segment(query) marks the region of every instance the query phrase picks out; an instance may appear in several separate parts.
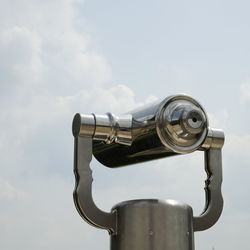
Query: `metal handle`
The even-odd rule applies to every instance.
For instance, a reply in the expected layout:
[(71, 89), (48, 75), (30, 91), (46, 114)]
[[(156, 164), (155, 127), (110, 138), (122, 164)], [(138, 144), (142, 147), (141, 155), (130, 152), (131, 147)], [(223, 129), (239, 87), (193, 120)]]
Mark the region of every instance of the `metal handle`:
[(221, 149), (224, 143), (224, 135), (223, 131), (218, 130), (210, 129), (206, 140), (203, 146), (203, 150), (205, 150), (204, 154), (205, 158), (205, 168), (207, 175), (207, 180), (205, 181), (206, 187), (205, 186), (206, 200), (204, 211), (203, 211), (200, 216), (193, 218), (193, 225), (194, 231), (202, 231), (207, 229), (214, 225), (220, 217), (223, 207), (223, 199), (221, 191), (222, 177), (222, 164)]
[(105, 229), (111, 234), (116, 234), (116, 213), (107, 213), (99, 209), (95, 204), (92, 197), (92, 184), (93, 180), (92, 175), (92, 171), (90, 167), (90, 163), (92, 158), (92, 138), (76, 136), (75, 138), (74, 161), (75, 187), (73, 195), (75, 205), (79, 213), (83, 219), (93, 226), (98, 228)]

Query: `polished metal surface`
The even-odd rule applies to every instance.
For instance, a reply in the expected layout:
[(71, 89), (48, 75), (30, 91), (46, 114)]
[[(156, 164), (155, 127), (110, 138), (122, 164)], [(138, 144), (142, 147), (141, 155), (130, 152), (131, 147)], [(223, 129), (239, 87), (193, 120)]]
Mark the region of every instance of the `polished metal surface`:
[(93, 114), (89, 115), (76, 114), (73, 120), (72, 127), (72, 132), (75, 137), (79, 136), (93, 138), (95, 132), (96, 126), (95, 121), (95, 117)]
[(205, 160), (206, 170), (208, 177), (205, 190), (206, 192), (206, 204), (204, 210), (200, 216), (194, 217), (193, 221), (194, 227), (194, 231), (200, 231), (205, 230), (211, 227), (216, 223), (220, 216), (222, 212), (223, 206), (223, 199), (221, 191), (222, 176), (221, 149), (210, 149), (207, 151), (205, 151)]
[(189, 153), (194, 151), (199, 148), (204, 141), (208, 132), (208, 120), (205, 112), (201, 105), (197, 101), (190, 97), (185, 95), (177, 95), (166, 99), (162, 102), (156, 115), (156, 126), (157, 132), (163, 144), (168, 148), (174, 152), (179, 153)]
[(169, 200), (165, 201), (159, 200), (133, 200), (120, 203), (113, 207), (112, 211), (117, 213), (117, 234), (111, 236), (111, 250), (193, 250), (194, 248), (192, 214), (192, 208), (186, 204), (177, 201)]
[(120, 116), (116, 116), (110, 113), (106, 113), (105, 115), (97, 115), (93, 114), (89, 115), (77, 113), (74, 117), (72, 127), (73, 135), (76, 136), (90, 137), (94, 140), (103, 142), (107, 145), (113, 142), (124, 145), (131, 145), (132, 141), (132, 133), (131, 129), (132, 125), (132, 116), (129, 114)]
[[(148, 250), (194, 250), (193, 232), (205, 230), (213, 226), (220, 217), (223, 207), (223, 200), (221, 192), (222, 176), (222, 159), (221, 152), (224, 142), (224, 131), (209, 128), (207, 116), (201, 105), (194, 99), (185, 95), (175, 95), (149, 105), (145, 106), (119, 117), (109, 113), (105, 115), (86, 115), (76, 114), (73, 121), (72, 129), (75, 140), (75, 151), (74, 170), (76, 181), (74, 196), (75, 205), (80, 215), (91, 225), (108, 230), (111, 235), (111, 250), (135, 250), (139, 249)], [(204, 210), (200, 216), (193, 217), (192, 208), (183, 203), (175, 201), (143, 200), (128, 201), (116, 205), (109, 214), (96, 207), (92, 197), (92, 173), (90, 167), (92, 154), (104, 165), (110, 167), (117, 167), (180, 154), (190, 153), (196, 150), (204, 151), (205, 168), (207, 175), (205, 186), (206, 201)]]
[[(111, 168), (129, 165), (170, 156), (175, 155), (179, 153), (183, 154), (192, 152), (201, 147), (205, 140), (208, 132), (208, 121), (207, 116), (203, 108), (197, 101), (190, 97), (185, 95), (175, 95), (164, 99), (153, 104), (142, 107), (133, 111), (129, 112), (132, 120), (130, 129), (131, 135), (131, 145), (122, 145), (118, 142), (113, 140), (110, 144), (105, 143), (105, 141), (97, 141), (95, 136), (93, 136), (93, 153), (96, 159), (104, 165)], [(95, 129), (99, 129), (97, 125)]]
[(92, 182), (93, 180), (92, 175), (92, 171), (90, 167), (90, 163), (92, 158), (92, 138), (76, 136), (75, 138), (74, 157), (74, 165), (75, 183), (75, 187), (73, 195), (75, 205), (79, 213), (84, 220), (93, 226), (104, 229), (108, 230), (110, 234), (115, 233), (116, 231), (116, 213), (107, 213), (97, 208), (93, 200), (92, 195)]
[(209, 129), (209, 132), (205, 141), (201, 148), (204, 152), (205, 165), (205, 169), (207, 174), (207, 179), (205, 183), (205, 187), (206, 201), (204, 210), (199, 217), (194, 217), (193, 221), (194, 225), (194, 231), (200, 231), (205, 230), (209, 228), (215, 224), (219, 218), (222, 212), (223, 206), (223, 199), (221, 191), (222, 177), (222, 149), (224, 142), (224, 133), (222, 130), (214, 129)]
[(207, 150), (212, 148), (215, 149), (222, 149), (222, 146), (223, 148), (225, 138), (224, 133), (222, 130), (218, 129), (212, 129), (210, 128), (208, 132), (207, 136), (203, 144), (201, 145), (200, 150)]

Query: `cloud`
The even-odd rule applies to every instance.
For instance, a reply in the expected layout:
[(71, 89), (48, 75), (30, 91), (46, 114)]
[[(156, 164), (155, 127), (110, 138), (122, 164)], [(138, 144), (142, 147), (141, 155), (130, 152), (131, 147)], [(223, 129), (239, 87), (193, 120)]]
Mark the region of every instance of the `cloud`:
[(226, 149), (229, 155), (236, 157), (234, 158), (238, 158), (240, 157), (242, 161), (243, 160), (249, 161), (250, 159), (250, 153), (249, 155), (250, 149), (250, 135), (248, 134), (245, 135), (229, 134), (226, 139), (227, 141), (226, 140), (225, 151)]
[[(6, 169), (5, 173), (11, 174), (15, 168), (17, 175), (25, 169), (28, 173), (40, 167), (48, 172), (50, 167), (48, 156), (52, 157), (53, 147), (50, 141), (56, 144), (54, 137), (61, 138), (71, 146), (71, 122), (75, 112), (123, 112), (137, 106), (133, 93), (129, 88), (122, 84), (118, 84), (107, 88), (106, 84), (112, 82), (112, 71), (104, 56), (91, 49), (91, 37), (85, 32), (80, 32), (76, 29), (77, 13), (75, 6), (80, 1), (68, 1), (26, 1), (27, 9), (15, 2), (14, 15), (12, 19), (3, 13), (4, 8), (6, 13), (12, 11), (10, 4), (1, 2), (1, 11), (5, 19), (5, 25), (0, 25), (0, 61), (1, 101), (0, 120), (1, 124), (0, 143), (2, 161), (4, 166), (12, 165), (13, 169)], [(59, 147), (55, 145), (58, 155), (54, 154), (54, 158), (59, 155), (65, 146), (61, 144)], [(10, 151), (15, 157), (10, 158)], [(53, 14), (57, 10), (57, 15)], [(17, 6), (21, 7), (18, 11)]]
[(36, 84), (41, 78), (44, 67), (41, 58), (41, 40), (37, 33), (32, 31), (26, 27), (21, 27), (15, 26), (3, 31), (0, 34), (0, 53), (1, 59), (0, 63), (1, 83), (1, 96), (3, 97), (17, 91), (16, 87), (19, 91), (21, 86), (25, 88), (28, 84), (31, 88), (32, 87), (31, 83)]
[(250, 101), (250, 83), (247, 82), (240, 85), (240, 89), (241, 97), (244, 99), (242, 100), (249, 101)]
[(218, 110), (214, 113), (209, 112), (207, 115), (208, 117), (209, 122), (209, 126), (212, 128), (223, 128), (225, 129), (229, 120), (229, 114), (228, 110), (224, 109), (222, 110)]
[[(11, 3), (1, 1), (0, 12), (4, 21), (0, 25), (0, 90), (1, 95), (0, 124), (0, 155), (1, 161), (0, 198), (2, 202), (0, 219), (1, 225), (0, 234), (2, 235), (1, 248), (8, 250), (17, 248), (30, 249), (65, 249), (82, 247), (82, 235), (87, 229), (89, 242), (83, 246), (89, 249), (98, 249), (99, 245), (96, 239), (103, 241), (108, 237), (105, 231), (99, 233), (84, 223), (78, 215), (72, 200), (72, 192), (74, 185), (74, 177), (72, 169), (73, 147), (73, 137), (71, 133), (71, 123), (75, 112), (88, 112), (103, 113), (109, 111), (119, 114), (127, 111), (142, 104), (136, 101), (132, 90), (123, 84), (110, 84), (114, 81), (111, 68), (104, 55), (95, 52), (91, 46), (91, 36), (86, 32), (77, 30), (76, 25), (78, 15), (74, 5), (81, 4), (77, 1), (64, 0), (66, 1), (26, 1), (21, 4), (18, 0)], [(12, 18), (7, 14), (11, 13)]]
[[(82, 236), (83, 232), (88, 232), (88, 240), (84, 243), (84, 247), (88, 247), (88, 249), (98, 249), (98, 243), (108, 237), (108, 233), (100, 230), (96, 232), (96, 228), (91, 227), (82, 221), (74, 207), (72, 196), (72, 189), (73, 183), (59, 178), (53, 178), (45, 180), (40, 180), (37, 178), (33, 180), (29, 180), (27, 186), (22, 185), (29, 192), (28, 196), (23, 197), (22, 193), (20, 197), (20, 191), (13, 191), (11, 187), (11, 194), (5, 195), (3, 200), (1, 195), (0, 219), (1, 225), (0, 229), (1, 237), (1, 241), (0, 245), (2, 249), (43, 249), (45, 248), (50, 250), (59, 249), (79, 248), (83, 247)], [(32, 188), (28, 187), (32, 184)], [(99, 239), (97, 243), (95, 239)], [(2, 181), (1, 186), (2, 189)]]
[(3, 203), (4, 202), (11, 200), (20, 200), (28, 198), (28, 194), (24, 191), (19, 188), (15, 187), (6, 180), (0, 179), (0, 184), (1, 188), (0, 193), (0, 201), (1, 199)]

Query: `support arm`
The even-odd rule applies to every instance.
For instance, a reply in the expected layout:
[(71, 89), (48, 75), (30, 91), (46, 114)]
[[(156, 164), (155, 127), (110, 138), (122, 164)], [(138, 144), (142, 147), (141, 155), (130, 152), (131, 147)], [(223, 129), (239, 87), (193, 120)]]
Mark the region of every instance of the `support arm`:
[(73, 196), (75, 205), (81, 217), (86, 221), (93, 226), (100, 228), (105, 229), (111, 234), (116, 234), (116, 213), (107, 213), (99, 209), (95, 204), (92, 197), (92, 182), (93, 180), (92, 175), (92, 171), (90, 168), (90, 164), (92, 157), (92, 138), (83, 137), (75, 136), (74, 161), (75, 187)]
[(193, 223), (194, 231), (202, 231), (207, 229), (214, 225), (220, 217), (223, 207), (223, 199), (221, 191), (222, 177), (222, 164), (221, 149), (223, 145), (224, 141), (224, 132), (217, 130), (210, 130), (206, 141), (203, 146), (205, 159), (205, 168), (207, 175), (206, 185), (205, 189), (206, 197), (206, 202), (204, 210), (200, 216), (193, 218)]

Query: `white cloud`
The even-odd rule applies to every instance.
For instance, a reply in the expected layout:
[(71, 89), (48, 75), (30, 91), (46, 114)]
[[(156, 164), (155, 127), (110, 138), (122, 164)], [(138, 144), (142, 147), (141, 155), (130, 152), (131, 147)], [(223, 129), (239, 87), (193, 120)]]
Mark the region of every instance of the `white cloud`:
[(2, 202), (5, 202), (9, 200), (19, 200), (26, 199), (28, 198), (28, 194), (24, 191), (19, 188), (15, 187), (6, 180), (0, 179), (0, 188), (1, 186), (0, 193), (0, 200), (2, 200)]
[(212, 128), (223, 129), (221, 128), (225, 129), (227, 127), (227, 123), (229, 119), (229, 114), (227, 110), (219, 110), (215, 113), (209, 113), (207, 114), (209, 122), (209, 126)]
[[(51, 250), (56, 249), (83, 248), (82, 235), (86, 233), (89, 237), (83, 245), (89, 249), (97, 249), (100, 241), (104, 241), (104, 238), (108, 238), (108, 233), (100, 230), (96, 232), (96, 228), (89, 227), (89, 224), (83, 222), (77, 213), (73, 203), (72, 194), (73, 183), (71, 182), (56, 178), (45, 180), (40, 180), (36, 179), (32, 181), (28, 180), (29, 184), (24, 188), (28, 189), (28, 198), (21, 196), (16, 190), (14, 193), (12, 188), (7, 197), (3, 200), (1, 195), (0, 219), (1, 227), (0, 226), (1, 240), (0, 245), (2, 249), (46, 249)], [(97, 243), (94, 239), (99, 239)], [(28, 187), (32, 184), (32, 188)], [(2, 181), (0, 184), (2, 186)]]
[[(1, 129), (0, 134), (0, 147), (16, 156), (12, 160), (14, 165), (21, 163), (20, 158), (25, 161), (34, 157), (28, 154), (27, 142), (33, 139), (33, 147), (38, 149), (43, 138), (38, 138), (42, 133), (49, 141), (54, 134), (60, 138), (66, 131), (70, 134), (70, 124), (75, 112), (105, 112), (111, 110), (115, 112), (120, 112), (127, 108), (133, 108), (136, 104), (132, 91), (124, 85), (117, 85), (106, 89), (105, 84), (112, 81), (112, 71), (104, 56), (93, 51), (90, 47), (90, 36), (83, 32), (79, 32), (75, 27), (75, 22), (77, 17), (75, 5), (80, 1), (27, 1), (21, 5), (16, 1), (14, 10), (9, 3), (1, 3), (2, 7), (0, 11), (5, 19), (5, 25), (0, 26), (0, 58), (1, 72), (0, 76), (1, 86), (1, 102), (2, 108), (0, 112)], [(8, 164), (9, 154), (2, 153), (3, 163)], [(15, 13), (11, 19), (5, 14), (9, 11)], [(17, 12), (17, 6), (21, 7)], [(66, 119), (68, 123), (64, 124)]]
[(250, 160), (250, 135), (248, 134), (244, 135), (230, 134), (226, 137), (225, 150), (227, 150), (227, 153), (234, 157), (241, 158), (241, 160), (245, 160), (244, 159), (248, 161)]
[(250, 83), (247, 82), (240, 85), (240, 89), (241, 97), (244, 99), (242, 100), (249, 101), (250, 101)]
[(0, 31), (0, 75), (1, 83), (0, 87), (1, 91), (1, 96), (6, 98), (6, 95), (11, 95), (11, 93), (15, 93), (16, 102), (19, 98), (20, 90), (25, 89), (27, 92), (27, 88), (33, 88), (35, 84), (41, 80), (42, 75), (44, 68), (43, 63), (41, 59), (41, 40), (39, 36), (35, 31), (31, 31), (28, 27), (23, 27), (15, 26), (8, 29)]
[(154, 102), (158, 100), (158, 97), (151, 95), (149, 95), (146, 100), (145, 103), (148, 103), (146, 104)]
[[(72, 200), (73, 180), (72, 162), (73, 152), (73, 137), (71, 133), (71, 122), (75, 112), (91, 112), (102, 113), (111, 111), (117, 114), (122, 113), (139, 105), (136, 101), (132, 90), (123, 84), (118, 84), (108, 87), (113, 80), (111, 68), (103, 55), (91, 49), (91, 37), (83, 31), (79, 32), (75, 27), (75, 23), (77, 16), (74, 5), (79, 1), (25, 1), (21, 4), (17, 1), (12, 2), (13, 6), (8, 2), (0, 2), (0, 12), (3, 21), (0, 26), (0, 87), (1, 91), (0, 128), (0, 156), (1, 160), (0, 199), (6, 203), (0, 207), (1, 235), (1, 248), (8, 250), (19, 248), (28, 249), (65, 249), (82, 247), (82, 235), (87, 229), (89, 242), (85, 243), (84, 247), (90, 249), (99, 249), (99, 244), (94, 239), (98, 238), (102, 241), (108, 237), (106, 232), (97, 232), (82, 221), (78, 215)], [(11, 19), (7, 13), (11, 13)]]

